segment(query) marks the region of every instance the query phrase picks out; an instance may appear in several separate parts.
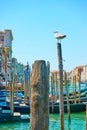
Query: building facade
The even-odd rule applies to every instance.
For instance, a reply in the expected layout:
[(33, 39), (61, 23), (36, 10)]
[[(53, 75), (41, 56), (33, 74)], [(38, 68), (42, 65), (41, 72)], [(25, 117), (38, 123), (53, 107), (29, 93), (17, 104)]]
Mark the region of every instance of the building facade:
[(11, 69), (12, 55), (12, 42), (13, 38), (12, 31), (10, 30), (3, 30), (5, 31), (0, 31), (0, 79), (1, 81), (0, 82), (5, 82), (7, 83), (5, 84), (10, 83), (11, 79)]
[(83, 70), (81, 74), (81, 81), (86, 82), (87, 82), (87, 65), (84, 65), (83, 68)]

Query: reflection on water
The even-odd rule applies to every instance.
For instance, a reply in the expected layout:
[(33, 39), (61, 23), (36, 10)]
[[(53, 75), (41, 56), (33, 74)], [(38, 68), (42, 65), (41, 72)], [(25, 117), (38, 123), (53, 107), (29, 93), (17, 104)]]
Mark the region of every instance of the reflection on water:
[[(82, 113), (77, 113), (71, 114), (71, 121), (70, 125), (68, 122), (68, 118), (66, 117), (68, 117), (66, 113), (64, 116), (64, 124), (65, 130), (85, 130), (86, 121), (85, 120), (85, 112), (80, 112)], [(30, 128), (29, 123), (4, 123), (6, 124), (2, 123), (4, 124), (0, 124), (0, 130), (30, 130), (29, 128), (29, 126)], [(49, 130), (59, 130), (60, 125), (59, 114), (50, 114), (50, 119)]]
[[(71, 123), (68, 122), (68, 118), (66, 117), (68, 117), (66, 113), (64, 116), (64, 126), (65, 130), (85, 130), (86, 128), (85, 129), (86, 124), (85, 117), (86, 119), (85, 114), (85, 112), (79, 112), (81, 113), (77, 113), (71, 114)], [(60, 128), (60, 124), (59, 115), (55, 114), (51, 114), (50, 117), (50, 121), (51, 119), (50, 123), (49, 130), (58, 130)]]
[[(72, 120), (71, 124), (68, 124), (67, 120), (64, 121), (64, 122), (65, 126), (64, 124), (65, 130), (85, 130), (85, 120), (83, 121), (84, 120), (75, 119), (73, 120)], [(52, 121), (50, 122), (50, 126), (49, 130), (58, 130), (58, 129), (60, 125), (59, 121)]]

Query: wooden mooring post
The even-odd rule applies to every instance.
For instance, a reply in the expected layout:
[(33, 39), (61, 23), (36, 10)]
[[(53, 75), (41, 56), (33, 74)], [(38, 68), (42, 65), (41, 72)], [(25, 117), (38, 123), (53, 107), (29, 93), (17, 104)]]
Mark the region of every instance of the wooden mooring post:
[(52, 94), (52, 114), (54, 111), (54, 75), (55, 74), (51, 73), (51, 82)]
[(56, 88), (57, 100), (58, 98), (58, 81), (57, 77), (57, 73), (56, 71), (55, 76)]
[(32, 69), (30, 81), (30, 87), (31, 91), (30, 98), (31, 102), (30, 103), (30, 129), (33, 130), (48, 130), (49, 128), (49, 102), (48, 98), (49, 94), (48, 80), (47, 77), (48, 79), (48, 74), (46, 64), (44, 60), (38, 60), (36, 61), (35, 61), (32, 67)]
[(24, 73), (24, 103), (26, 104), (27, 95), (26, 88), (26, 78)]
[(73, 94), (74, 102), (76, 105), (76, 76), (73, 76)]
[(86, 130), (87, 130), (87, 101), (86, 103)]
[(69, 96), (69, 90), (67, 77), (66, 71), (64, 74), (65, 74), (64, 78), (65, 76), (65, 81), (66, 91), (66, 95), (67, 103), (67, 107), (68, 119), (68, 124), (72, 123), (71, 122), (70, 109)]
[(13, 116), (14, 112), (14, 72), (12, 72), (11, 76), (11, 80), (10, 93), (10, 105), (11, 113)]
[[(87, 102), (84, 102), (82, 103), (86, 105), (86, 128), (85, 126), (86, 130), (87, 130)], [(87, 98), (87, 95), (86, 96)]]
[(78, 78), (78, 86), (79, 90), (78, 90), (79, 102), (80, 104), (80, 87), (81, 75), (79, 73)]
[(63, 94), (63, 67), (62, 58), (62, 54), (61, 43), (57, 43), (58, 57), (58, 61), (59, 75), (59, 104), (60, 118), (60, 130), (64, 130), (64, 107)]

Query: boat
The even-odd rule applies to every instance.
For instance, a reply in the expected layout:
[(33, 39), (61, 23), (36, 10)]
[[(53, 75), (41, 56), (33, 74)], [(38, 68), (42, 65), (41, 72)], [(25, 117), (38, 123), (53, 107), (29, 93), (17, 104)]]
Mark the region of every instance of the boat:
[[(86, 110), (86, 105), (83, 103), (71, 103), (70, 105), (69, 103), (70, 109), (70, 111), (71, 113), (82, 112)], [(59, 103), (57, 103), (53, 105), (53, 109), (52, 106), (51, 104), (49, 108), (50, 113), (59, 113)], [(64, 112), (67, 113), (67, 104), (64, 104)]]
[[(74, 99), (73, 95), (69, 96), (69, 100), (70, 108), (71, 113), (76, 112), (86, 111), (84, 110), (86, 109), (85, 106), (86, 106), (83, 102), (87, 101), (87, 97), (86, 96), (87, 92), (87, 88), (85, 91), (81, 92), (81, 94), (80, 98), (79, 98), (77, 93), (76, 98), (76, 103), (74, 103)], [(17, 103), (19, 102), (14, 102), (14, 112), (20, 112), (22, 114), (30, 114), (30, 102), (29, 104), (25, 104), (21, 102)], [(53, 104), (53, 107), (51, 102), (51, 104), (49, 104), (49, 113), (55, 112), (53, 113), (59, 113), (59, 102), (57, 102)], [(5, 102), (5, 105), (0, 104), (1, 111), (2, 110), (10, 110), (10, 102), (8, 106), (8, 103), (7, 106)], [(64, 112), (67, 112), (67, 103), (66, 94), (64, 97)], [(54, 111), (51, 110), (54, 108)], [(79, 100), (81, 101), (79, 104)]]

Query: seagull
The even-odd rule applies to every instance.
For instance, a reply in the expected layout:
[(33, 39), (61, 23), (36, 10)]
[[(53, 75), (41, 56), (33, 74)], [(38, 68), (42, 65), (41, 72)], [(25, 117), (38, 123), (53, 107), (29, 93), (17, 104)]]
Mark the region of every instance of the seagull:
[(56, 31), (54, 33), (55, 38), (60, 40), (66, 37), (67, 36)]

